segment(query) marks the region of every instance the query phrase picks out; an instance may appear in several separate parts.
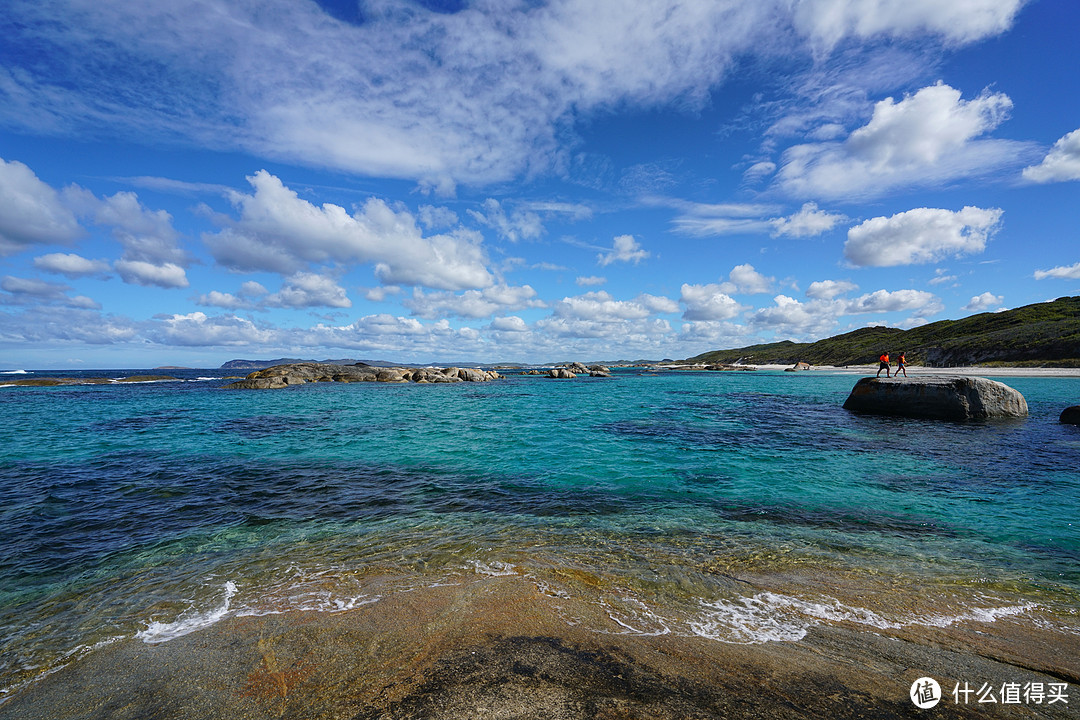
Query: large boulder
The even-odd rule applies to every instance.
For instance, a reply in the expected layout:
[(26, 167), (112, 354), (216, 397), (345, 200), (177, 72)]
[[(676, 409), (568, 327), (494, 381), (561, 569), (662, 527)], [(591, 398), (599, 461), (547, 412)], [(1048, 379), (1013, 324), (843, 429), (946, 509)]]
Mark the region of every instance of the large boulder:
[(1002, 383), (978, 377), (954, 376), (930, 376), (913, 378), (884, 378), (864, 377), (857, 382), (843, 406), (850, 411), (862, 413), (935, 419), (962, 420), (1027, 417), (1028, 413), (1027, 402), (1021, 393)]
[(1080, 425), (1080, 405), (1068, 407), (1062, 412), (1059, 419), (1063, 423), (1076, 425)]
[(562, 367), (551, 368), (547, 377), (561, 379), (571, 379), (576, 377), (576, 374), (567, 369)]

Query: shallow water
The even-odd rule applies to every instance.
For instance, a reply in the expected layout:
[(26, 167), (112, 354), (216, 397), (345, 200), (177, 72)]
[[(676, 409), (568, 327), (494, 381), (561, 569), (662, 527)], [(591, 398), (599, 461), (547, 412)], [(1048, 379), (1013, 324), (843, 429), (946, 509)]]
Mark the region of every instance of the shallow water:
[(525, 578), (550, 599), (574, 598), (598, 609), (586, 618), (567, 613), (563, 620), (602, 633), (695, 635), (726, 643), (798, 642), (812, 626), (839, 624), (873, 631), (1008, 622), (1076, 636), (1080, 626), (1080, 428), (1058, 424), (1058, 413), (1080, 397), (1080, 378), (1004, 378), (1026, 396), (1032, 414), (1027, 420), (960, 424), (851, 415), (840, 408), (856, 377), (843, 375), (756, 372), (640, 374), (624, 370), (611, 378), (564, 381), (512, 376), (499, 382), (444, 385), (320, 384), (275, 391), (223, 391), (219, 372), (178, 372), (187, 382), (0, 390), (0, 529), (0, 687), (7, 693), (118, 638), (163, 643), (231, 617), (296, 611), (343, 612), (419, 588), (504, 575)]

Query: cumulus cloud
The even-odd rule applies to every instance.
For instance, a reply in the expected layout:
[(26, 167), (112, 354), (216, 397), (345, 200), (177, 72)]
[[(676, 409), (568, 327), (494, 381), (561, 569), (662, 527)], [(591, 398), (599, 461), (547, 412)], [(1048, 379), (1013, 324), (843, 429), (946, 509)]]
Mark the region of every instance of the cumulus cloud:
[(598, 262), (602, 267), (607, 266), (615, 262), (630, 262), (636, 265), (642, 260), (650, 257), (650, 252), (643, 249), (632, 235), (621, 235), (614, 238), (612, 251), (598, 255)]
[(539, 308), (546, 307), (545, 303), (537, 298), (537, 293), (530, 285), (516, 286), (501, 284), (480, 290), (470, 290), (460, 294), (446, 292), (426, 293), (419, 289), (414, 290), (413, 296), (402, 303), (410, 310), (412, 315), (427, 319), (435, 319), (447, 317), (478, 318), (488, 317), (498, 312), (528, 308)]
[(37, 244), (69, 244), (82, 234), (82, 229), (73, 213), (62, 201), (60, 196), (52, 187), (40, 180), (30, 168), (17, 161), (8, 162), (0, 158), (0, 257), (13, 255)]
[(841, 314), (881, 313), (886, 312), (913, 311), (916, 316), (922, 317), (934, 314), (945, 308), (934, 294), (924, 291), (908, 289), (894, 291), (878, 290), (843, 303)]
[(122, 259), (114, 262), (114, 268), (124, 282), (144, 286), (156, 286), (164, 288), (184, 288), (190, 286), (184, 268), (174, 263), (157, 264), (140, 260), (128, 260)]
[(996, 308), (1000, 310), (1005, 310), (1002, 306), (1003, 296), (993, 294), (988, 292), (972, 297), (969, 303), (961, 309), (972, 312), (984, 312)]
[(111, 268), (107, 262), (100, 260), (91, 260), (74, 253), (50, 253), (33, 259), (34, 268), (47, 272), (64, 275), (70, 278), (75, 278), (107, 274)]
[(698, 285), (690, 284), (682, 284), (680, 300), (687, 308), (682, 317), (686, 320), (693, 321), (706, 321), (727, 320), (733, 318), (747, 309), (723, 291), (721, 285), (715, 284)]
[(153, 341), (161, 344), (185, 346), (219, 346), (223, 347), (255, 345), (275, 345), (282, 339), (274, 329), (257, 327), (251, 320), (231, 315), (209, 316), (199, 310), (194, 313), (159, 316), (146, 330), (147, 337)]
[(349, 308), (352, 304), (345, 291), (334, 279), (320, 274), (307, 272), (299, 272), (286, 278), (280, 290), (265, 297), (263, 304), (268, 307), (302, 308), (325, 307)]
[(824, 335), (835, 326), (837, 317), (841, 312), (840, 307), (819, 301), (808, 303), (802, 303), (795, 299), (782, 294), (774, 297), (774, 305), (756, 310), (748, 317), (748, 325), (757, 330), (768, 330), (780, 335), (797, 338)]
[(1080, 279), (1080, 262), (1070, 266), (1060, 266), (1045, 270), (1036, 270), (1034, 273), (1034, 278), (1040, 280), (1048, 278), (1061, 279)]
[(1041, 183), (1075, 180), (1080, 180), (1080, 129), (1068, 133), (1057, 141), (1049, 152), (1039, 164), (1025, 168), (1022, 174), (1024, 178), (1032, 182)]
[(942, 209), (918, 208), (888, 217), (872, 218), (850, 229), (844, 248), (845, 258), (854, 265), (881, 267), (934, 262), (949, 257), (982, 252), (985, 248), (987, 240), (997, 232), (1003, 211), (999, 209), (984, 209), (968, 206), (957, 212)]
[(856, 130), (844, 141), (797, 145), (785, 151), (777, 180), (781, 188), (795, 196), (850, 199), (872, 197), (897, 187), (938, 185), (957, 178), (983, 174), (1020, 162), (1031, 150), (1027, 144), (995, 139), (976, 139), (1003, 123), (1013, 103), (1004, 93), (984, 92), (972, 100), (962, 100), (960, 91), (940, 83), (923, 89), (897, 102), (892, 97), (878, 102), (868, 123)]
[(752, 265), (747, 263), (735, 266), (729, 274), (729, 281), (722, 284), (725, 293), (758, 294), (770, 292), (775, 279), (771, 277), (767, 277), (756, 271)]
[(806, 292), (807, 297), (824, 300), (831, 300), (841, 295), (859, 289), (855, 283), (848, 281), (825, 280), (812, 282)]
[(521, 333), (528, 332), (528, 327), (524, 320), (517, 316), (506, 316), (493, 319), (490, 325), (493, 330), (500, 332), (504, 332)]
[(255, 190), (252, 194), (232, 193), (230, 198), (239, 211), (239, 218), (217, 233), (204, 234), (203, 240), (219, 263), (231, 269), (242, 271), (264, 270), (288, 275), (305, 271), (310, 263), (374, 263), (376, 276), (385, 284), (429, 287), (448, 291), (489, 287), (494, 281), (486, 266), (486, 256), (478, 234), (460, 229), (451, 233), (424, 237), (413, 215), (403, 210), (397, 212), (380, 199), (371, 198), (352, 214), (340, 206), (328, 203), (318, 207), (300, 197), (274, 176), (263, 170), (247, 179)]

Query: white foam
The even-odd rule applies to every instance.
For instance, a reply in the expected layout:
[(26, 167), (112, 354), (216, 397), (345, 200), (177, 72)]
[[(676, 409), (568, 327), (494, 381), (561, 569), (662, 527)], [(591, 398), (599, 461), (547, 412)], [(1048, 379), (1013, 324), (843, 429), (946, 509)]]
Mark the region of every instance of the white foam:
[(490, 576), (510, 576), (519, 574), (512, 564), (501, 561), (494, 561), (490, 564), (475, 560), (471, 560), (469, 565), (475, 573)]
[(164, 623), (156, 621), (150, 622), (146, 629), (136, 633), (136, 637), (149, 644), (154, 644), (169, 641), (206, 627), (213, 625), (228, 615), (231, 601), (238, 590), (233, 582), (227, 581), (224, 587), (224, 600), (219, 607), (205, 611), (198, 611), (191, 607), (171, 623)]
[[(654, 612), (643, 602), (635, 598), (622, 596), (607, 600), (603, 603), (607, 608), (607, 614), (610, 619), (624, 629), (623, 634), (632, 634), (646, 636), (657, 636), (670, 634), (671, 630), (667, 620)], [(614, 607), (616, 603), (621, 607)]]
[(18, 370), (4, 371), (0, 371), (0, 375), (14, 375), (31, 374), (27, 371), (22, 369), (16, 369)]
[(701, 603), (706, 609), (702, 617), (688, 623), (695, 634), (723, 642), (738, 644), (756, 644), (774, 641), (791, 642), (801, 640), (811, 627), (825, 623), (852, 623), (883, 630), (914, 626), (945, 627), (965, 621), (992, 623), (1001, 618), (1024, 614), (1038, 606), (1032, 603), (994, 607), (971, 608), (954, 615), (908, 616), (890, 620), (868, 609), (850, 606), (837, 601), (814, 602), (770, 592), (763, 592), (750, 597)]

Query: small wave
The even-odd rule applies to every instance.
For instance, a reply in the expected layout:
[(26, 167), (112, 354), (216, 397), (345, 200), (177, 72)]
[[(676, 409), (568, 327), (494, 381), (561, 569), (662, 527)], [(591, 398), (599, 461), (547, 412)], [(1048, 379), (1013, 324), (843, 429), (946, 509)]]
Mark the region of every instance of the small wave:
[(169, 641), (214, 624), (221, 620), (228, 614), (231, 600), (238, 590), (232, 581), (226, 581), (224, 588), (224, 599), (221, 606), (207, 611), (198, 611), (191, 609), (181, 614), (175, 621), (168, 623), (153, 621), (143, 630), (136, 633), (136, 637), (149, 644), (154, 644)]
[(911, 626), (944, 627), (967, 621), (991, 623), (1001, 618), (1024, 614), (1038, 606), (1033, 603), (995, 607), (970, 608), (954, 615), (911, 616), (890, 620), (868, 609), (849, 606), (838, 601), (826, 602), (813, 602), (770, 592), (763, 592), (750, 597), (701, 603), (707, 609), (701, 618), (688, 623), (695, 634), (714, 640), (736, 644), (757, 644), (774, 641), (789, 642), (801, 640), (811, 627), (824, 623), (852, 623), (882, 630), (893, 630)]
[(32, 374), (27, 371), (22, 369), (16, 369), (18, 370), (4, 371), (0, 371), (0, 375), (17, 375)]

